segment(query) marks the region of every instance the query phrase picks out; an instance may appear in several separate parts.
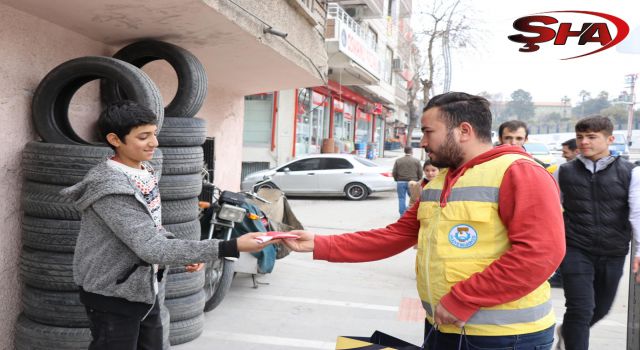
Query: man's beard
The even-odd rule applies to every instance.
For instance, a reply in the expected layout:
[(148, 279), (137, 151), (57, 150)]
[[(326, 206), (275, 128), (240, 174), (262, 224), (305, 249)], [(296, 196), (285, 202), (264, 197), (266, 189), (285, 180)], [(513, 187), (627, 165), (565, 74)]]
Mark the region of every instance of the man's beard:
[(455, 141), (452, 129), (448, 133), (444, 143), (437, 152), (436, 152), (428, 147), (424, 148), (427, 153), (432, 153), (436, 159), (431, 158), (431, 162), (435, 167), (442, 168), (452, 168), (454, 169), (461, 165), (463, 161), (463, 154), (462, 150), (459, 145)]

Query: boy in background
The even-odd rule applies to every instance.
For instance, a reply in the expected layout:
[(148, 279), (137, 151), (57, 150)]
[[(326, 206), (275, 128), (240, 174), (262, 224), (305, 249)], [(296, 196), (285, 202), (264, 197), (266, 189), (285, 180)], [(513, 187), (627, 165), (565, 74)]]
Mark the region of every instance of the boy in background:
[(115, 155), (95, 166), (80, 183), (63, 190), (62, 194), (73, 198), (82, 215), (81, 226), (75, 249), (73, 267), (75, 283), (80, 287), (80, 300), (85, 306), (93, 339), (89, 350), (118, 349), (162, 349), (162, 328), (158, 298), (158, 284), (165, 275), (167, 265), (188, 265), (186, 270), (195, 271), (203, 268), (199, 263), (227, 257), (238, 256), (240, 251), (253, 252), (261, 250), (265, 245), (257, 242), (254, 238), (264, 233), (249, 233), (231, 241), (212, 240), (198, 241), (171, 239), (175, 236), (161, 226), (161, 203), (156, 174), (147, 161), (151, 160), (157, 147), (157, 118), (152, 111), (131, 101), (118, 101), (107, 106), (100, 116), (98, 122), (99, 135), (115, 150)]

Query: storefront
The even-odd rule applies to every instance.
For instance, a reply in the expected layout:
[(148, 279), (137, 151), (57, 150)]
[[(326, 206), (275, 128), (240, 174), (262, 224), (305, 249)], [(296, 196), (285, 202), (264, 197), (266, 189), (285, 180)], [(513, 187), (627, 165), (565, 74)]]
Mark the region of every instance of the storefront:
[[(355, 153), (366, 155), (367, 148), (375, 150), (368, 156), (374, 156), (382, 154), (384, 143), (384, 122), (382, 105), (370, 101), (352, 90), (333, 81), (329, 81), (328, 85), (319, 87), (301, 89), (297, 90), (295, 143), (293, 152), (293, 156), (321, 153), (323, 150), (322, 146), (325, 142), (324, 152)], [(326, 147), (329, 140), (333, 140), (335, 147)]]

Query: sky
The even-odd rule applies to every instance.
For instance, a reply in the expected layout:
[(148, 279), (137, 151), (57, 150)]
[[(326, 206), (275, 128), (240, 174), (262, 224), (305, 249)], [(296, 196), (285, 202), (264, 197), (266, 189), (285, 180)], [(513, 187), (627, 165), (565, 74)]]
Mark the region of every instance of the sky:
[[(452, 73), (451, 90), (478, 93), (484, 91), (494, 94), (500, 93), (506, 101), (514, 90), (523, 89), (531, 93), (533, 100), (537, 102), (559, 102), (565, 95), (569, 97), (573, 106), (580, 101), (579, 92), (586, 89), (594, 97), (601, 91), (608, 91), (610, 97), (618, 96), (621, 91), (626, 89), (625, 74), (640, 73), (640, 0), (585, 0), (581, 1), (567, 0), (508, 1), (504, 0), (462, 0), (464, 13), (473, 27), (473, 47), (452, 50)], [(562, 10), (592, 11), (609, 14), (624, 20), (631, 30), (626, 40), (615, 47), (588, 56), (567, 60), (560, 59), (592, 51), (602, 46), (595, 43), (577, 46), (578, 39), (569, 37), (565, 46), (555, 46), (550, 42), (541, 44), (538, 51), (530, 53), (518, 52), (522, 44), (510, 41), (507, 37), (518, 33), (533, 37), (537, 34), (519, 32), (513, 28), (513, 22), (518, 18), (538, 13)], [(551, 14), (561, 22), (572, 22), (571, 30), (578, 30), (584, 22), (595, 22), (593, 15)], [(629, 54), (619, 52), (619, 47), (633, 47), (638, 54)], [(608, 21), (611, 34), (615, 38), (615, 27)], [(548, 26), (557, 30), (558, 24)], [(413, 0), (419, 2), (433, 0)], [(636, 90), (640, 90), (639, 83)]]

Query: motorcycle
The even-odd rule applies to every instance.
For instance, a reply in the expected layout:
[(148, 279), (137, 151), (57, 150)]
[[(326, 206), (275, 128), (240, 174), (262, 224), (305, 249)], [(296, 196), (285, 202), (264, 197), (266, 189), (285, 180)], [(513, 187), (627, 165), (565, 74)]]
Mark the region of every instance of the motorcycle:
[[(273, 202), (263, 198), (256, 191), (260, 185), (268, 180), (259, 183), (247, 192), (241, 192), (223, 191), (207, 180), (209, 175), (205, 173), (203, 177), (203, 189), (210, 197), (210, 201), (200, 201), (200, 209), (201, 239), (214, 239), (230, 240), (248, 232), (276, 230), (281, 231), (302, 228), (286, 203), (285, 211), (278, 211), (272, 210), (282, 206), (284, 196), (280, 191), (280, 198), (271, 193), (267, 194), (277, 200)], [(265, 247), (260, 253), (247, 253), (241, 252), (240, 258), (225, 257), (206, 264), (205, 273), (205, 292), (206, 300), (204, 312), (211, 311), (220, 304), (229, 290), (236, 272), (251, 273), (255, 289), (259, 283), (255, 280), (255, 274), (271, 272), (276, 258), (282, 258), (288, 254), (288, 250), (282, 243)], [(271, 222), (268, 216), (259, 206), (270, 210), (274, 216), (282, 212), (280, 218), (293, 223), (297, 226), (287, 225), (278, 221)]]

